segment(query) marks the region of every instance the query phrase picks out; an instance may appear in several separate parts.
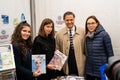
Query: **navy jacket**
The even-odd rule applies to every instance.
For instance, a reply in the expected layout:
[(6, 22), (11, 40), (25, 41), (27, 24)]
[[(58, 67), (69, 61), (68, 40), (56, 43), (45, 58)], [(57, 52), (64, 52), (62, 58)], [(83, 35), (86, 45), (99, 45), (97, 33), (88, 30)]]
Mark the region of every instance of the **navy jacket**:
[(108, 62), (108, 58), (111, 56), (113, 56), (113, 52), (110, 36), (108, 34), (101, 25), (99, 25), (96, 30), (94, 34), (93, 38), (86, 37), (87, 52), (88, 52), (86, 59), (85, 73), (92, 76), (100, 77), (100, 72), (99, 67), (104, 64)]
[(31, 70), (31, 53), (29, 50), (28, 52), (26, 56), (26, 57), (25, 61), (23, 58), (23, 54), (21, 52), (21, 48), (18, 46), (14, 44), (13, 45), (13, 49), (15, 61), (16, 68), (17, 80), (33, 80), (32, 74), (33, 76), (33, 74)]

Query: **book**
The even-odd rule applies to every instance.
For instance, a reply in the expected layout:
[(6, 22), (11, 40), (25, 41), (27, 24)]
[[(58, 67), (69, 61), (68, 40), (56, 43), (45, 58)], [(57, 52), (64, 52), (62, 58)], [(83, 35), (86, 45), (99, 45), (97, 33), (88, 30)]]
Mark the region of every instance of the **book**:
[(85, 78), (80, 76), (68, 76), (67, 75), (66, 80), (85, 80)]
[(16, 70), (14, 69), (10, 69), (8, 70), (0, 71), (0, 80), (16, 80), (17, 76), (16, 75)]
[(44, 54), (40, 54), (38, 55), (32, 55), (32, 70), (33, 72), (37, 70), (40, 71), (41, 74), (45, 74), (46, 72), (46, 56)]
[(8, 71), (6, 71), (2, 73), (2, 80), (16, 80), (15, 72), (10, 70)]
[(2, 69), (2, 63), (1, 52), (0, 53), (0, 69)]
[(67, 59), (67, 56), (58, 50), (56, 50), (53, 57), (49, 63), (50, 64), (55, 66), (57, 71), (58, 69), (60, 71), (62, 68), (64, 64)]
[(0, 47), (0, 71), (12, 69), (15, 69), (15, 63), (14, 60), (15, 62), (14, 57), (13, 51), (12, 44), (1, 44)]
[(2, 80), (2, 74), (0, 72), (0, 80)]

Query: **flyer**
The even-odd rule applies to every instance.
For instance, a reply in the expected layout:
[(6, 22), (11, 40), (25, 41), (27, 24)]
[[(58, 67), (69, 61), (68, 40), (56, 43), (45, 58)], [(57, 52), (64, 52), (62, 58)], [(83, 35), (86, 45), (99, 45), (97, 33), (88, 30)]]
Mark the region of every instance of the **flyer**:
[(13, 51), (12, 44), (1, 44), (0, 47), (0, 71), (12, 69), (15, 69), (15, 64)]
[(33, 72), (37, 70), (38, 72), (39, 70), (41, 74), (45, 74), (46, 72), (46, 58), (44, 54), (39, 54), (41, 55), (32, 55), (32, 70)]
[(58, 70), (61, 70), (64, 64), (67, 59), (67, 56), (58, 50), (56, 50), (53, 57), (50, 62), (49, 64), (56, 66), (57, 71)]

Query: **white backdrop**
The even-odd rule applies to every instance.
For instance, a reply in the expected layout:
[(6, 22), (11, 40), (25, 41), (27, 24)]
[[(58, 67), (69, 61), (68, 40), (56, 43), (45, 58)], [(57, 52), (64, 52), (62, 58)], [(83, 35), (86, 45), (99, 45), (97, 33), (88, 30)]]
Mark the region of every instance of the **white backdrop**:
[[(30, 22), (30, 1), (28, 0), (0, 0), (0, 44), (5, 43), (10, 43), (11, 35), (12, 34), (15, 27), (17, 23), (19, 23), (21, 20), (21, 14), (23, 13), (25, 16), (25, 18), (29, 24)], [(7, 15), (9, 18), (9, 23), (8, 24), (4, 24), (2, 17), (2, 15)]]
[(36, 31), (37, 31), (36, 33), (37, 35), (38, 31), (41, 21), (46, 17), (52, 18), (53, 19), (55, 23), (56, 31), (60, 29), (64, 24), (62, 22), (63, 20), (61, 19), (64, 13), (64, 12), (69, 11), (73, 11), (75, 13), (76, 17), (76, 23), (74, 24), (84, 27), (85, 25), (85, 21), (87, 17), (91, 15), (95, 15), (99, 20), (104, 27), (105, 27), (106, 31), (110, 34), (112, 41), (114, 51), (115, 55), (120, 55), (120, 34), (119, 36), (120, 32), (119, 33), (120, 25), (120, 4), (119, 6), (120, 0), (35, 0), (36, 8)]

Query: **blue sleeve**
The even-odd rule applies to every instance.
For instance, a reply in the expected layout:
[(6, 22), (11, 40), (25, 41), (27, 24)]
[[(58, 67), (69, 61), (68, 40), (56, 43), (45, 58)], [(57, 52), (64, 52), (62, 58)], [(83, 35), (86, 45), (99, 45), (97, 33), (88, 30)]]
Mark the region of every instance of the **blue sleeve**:
[(111, 44), (111, 39), (107, 32), (104, 34), (104, 44), (107, 56), (109, 57), (114, 55), (113, 51), (112, 42)]

